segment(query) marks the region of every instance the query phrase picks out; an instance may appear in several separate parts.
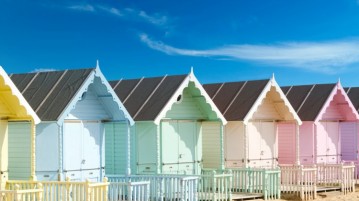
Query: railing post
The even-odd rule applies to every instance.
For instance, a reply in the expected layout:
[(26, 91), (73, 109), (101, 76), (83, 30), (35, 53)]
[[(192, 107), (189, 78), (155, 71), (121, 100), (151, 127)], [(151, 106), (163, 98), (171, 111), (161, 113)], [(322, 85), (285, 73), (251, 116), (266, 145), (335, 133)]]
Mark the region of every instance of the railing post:
[(159, 196), (160, 200), (160, 201), (164, 201), (164, 191), (163, 187), (164, 189), (163, 180), (164, 180), (163, 177), (160, 177), (159, 181), (160, 193), (160, 198)]
[(127, 187), (127, 192), (128, 190), (127, 195), (128, 193), (127, 198), (128, 201), (132, 201), (133, 199), (132, 200), (133, 187), (131, 183), (132, 182), (128, 182)]
[(232, 194), (233, 182), (232, 184), (233, 180), (233, 172), (234, 171), (230, 170), (228, 172), (231, 176), (229, 178), (229, 183), (227, 187), (228, 187), (229, 191), (229, 200), (232, 200)]
[(215, 174), (216, 176), (216, 171), (213, 170), (212, 173), (212, 190), (213, 196), (212, 201), (216, 201), (216, 179)]
[(267, 178), (268, 180), (267, 176), (267, 172), (266, 170), (262, 170), (263, 177), (262, 186), (262, 191), (264, 195), (264, 200), (267, 200), (268, 199), (267, 184)]
[(185, 183), (184, 178), (181, 178), (180, 181), (180, 201), (184, 201), (186, 196), (185, 185), (186, 181)]
[(38, 201), (42, 201), (43, 199), (42, 195), (43, 195), (43, 187), (42, 183), (39, 183), (38, 185), (38, 189), (42, 190), (42, 191), (37, 192), (36, 195), (36, 200)]
[(65, 183), (66, 190), (66, 194), (65, 195), (67, 200), (71, 200), (70, 199), (71, 194), (70, 191), (71, 185), (69, 176), (68, 178), (67, 176), (65, 180), (66, 184)]
[(17, 192), (20, 190), (20, 186), (17, 184), (15, 184), (15, 192), (14, 199), (15, 197), (14, 201), (21, 201), (21, 194)]
[(89, 184), (90, 183), (89, 179), (86, 179), (85, 186), (86, 199), (84, 200), (89, 201), (91, 201), (91, 190)]
[(104, 195), (104, 201), (108, 201), (108, 195), (109, 187), (108, 178), (106, 177), (104, 177), (103, 182), (105, 183), (105, 187), (104, 190), (106, 190), (102, 193), (104, 193), (103, 197)]

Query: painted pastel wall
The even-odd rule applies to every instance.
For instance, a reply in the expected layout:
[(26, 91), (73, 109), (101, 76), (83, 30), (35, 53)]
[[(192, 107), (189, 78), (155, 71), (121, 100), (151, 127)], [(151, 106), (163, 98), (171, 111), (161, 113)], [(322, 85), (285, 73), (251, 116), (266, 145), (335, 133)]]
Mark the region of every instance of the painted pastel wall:
[(38, 180), (58, 180), (59, 164), (59, 127), (57, 123), (53, 122), (46, 123), (40, 123), (36, 128), (37, 132), (36, 133), (36, 174)]
[(359, 147), (358, 138), (358, 126), (357, 122), (340, 122), (340, 126), (341, 144), (341, 148), (342, 160), (349, 161), (354, 161), (358, 159), (358, 145)]
[(279, 122), (278, 124), (277, 122), (278, 136), (278, 145), (279, 143), (278, 150), (278, 163), (281, 164), (295, 164), (296, 162), (296, 128), (296, 124), (292, 122)]
[(105, 162), (106, 166), (105, 170), (106, 174), (126, 174), (127, 154), (126, 156), (127, 150), (127, 138), (128, 124), (125, 122), (109, 122), (105, 124), (105, 148), (106, 146), (105, 155)]
[(9, 164), (8, 168), (9, 174), (9, 179), (14, 180), (28, 180), (31, 175), (31, 122), (9, 122), (8, 131), (11, 134), (8, 136), (9, 148), (8, 146), (9, 156)]
[(161, 171), (157, 165), (158, 158), (160, 157), (159, 147), (157, 146), (158, 142), (159, 131), (159, 127), (152, 122), (136, 122), (135, 126), (136, 126), (135, 132), (136, 132), (135, 138), (136, 142), (136, 153), (131, 155), (131, 157), (136, 156), (136, 173), (142, 174), (153, 173), (159, 173)]

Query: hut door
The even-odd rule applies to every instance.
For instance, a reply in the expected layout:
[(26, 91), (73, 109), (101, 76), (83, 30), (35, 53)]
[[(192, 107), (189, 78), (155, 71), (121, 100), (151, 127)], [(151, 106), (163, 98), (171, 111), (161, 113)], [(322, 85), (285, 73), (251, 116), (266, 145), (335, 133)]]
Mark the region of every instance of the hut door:
[(82, 180), (89, 179), (93, 181), (97, 181), (100, 180), (101, 172), (101, 162), (100, 151), (102, 142), (100, 136), (102, 136), (100, 133), (100, 128), (101, 124), (97, 122), (73, 121), (68, 121), (64, 123), (64, 169), (66, 176), (73, 180)]
[(330, 122), (322, 121), (324, 122), (319, 122), (317, 126), (317, 157), (318, 163), (337, 163), (339, 159), (338, 157), (339, 151), (339, 145), (340, 141), (339, 136), (339, 123), (337, 122)]
[(177, 127), (177, 123), (172, 121), (170, 122), (163, 122), (161, 123), (162, 127), (162, 163), (162, 172), (168, 174), (177, 174), (178, 170), (178, 140)]
[(355, 122), (341, 122), (339, 123), (340, 127), (341, 147), (342, 160), (349, 160), (347, 161), (357, 160), (357, 149), (358, 151), (357, 145), (358, 147), (357, 140), (357, 123)]
[(274, 165), (274, 159), (277, 158), (276, 147), (277, 146), (276, 141), (276, 131), (274, 122), (256, 121), (248, 124), (247, 135), (249, 139), (249, 161), (250, 161), (249, 165), (253, 167), (269, 167)]
[(166, 121), (162, 123), (162, 172), (165, 173), (182, 174), (184, 173), (189, 174), (193, 174), (196, 170), (196, 162), (195, 151), (197, 135), (197, 131), (196, 122), (190, 121)]

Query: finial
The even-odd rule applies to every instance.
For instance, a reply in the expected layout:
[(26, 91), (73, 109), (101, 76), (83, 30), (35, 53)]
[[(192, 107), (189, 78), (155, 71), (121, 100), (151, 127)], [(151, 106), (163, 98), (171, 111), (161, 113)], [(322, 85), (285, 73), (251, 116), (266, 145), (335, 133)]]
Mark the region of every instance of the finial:
[(99, 68), (99, 60), (97, 58), (96, 63), (96, 68)]
[(275, 76), (273, 72), (272, 75), (272, 79), (275, 79)]
[(191, 66), (191, 70), (190, 73), (193, 74), (193, 66)]

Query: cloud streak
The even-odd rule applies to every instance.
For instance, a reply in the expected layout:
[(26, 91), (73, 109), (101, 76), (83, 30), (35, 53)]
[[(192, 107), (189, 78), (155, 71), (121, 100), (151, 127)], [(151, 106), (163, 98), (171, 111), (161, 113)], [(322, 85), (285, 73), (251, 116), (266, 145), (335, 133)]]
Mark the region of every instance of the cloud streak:
[(167, 24), (168, 22), (168, 17), (159, 13), (155, 13), (151, 15), (142, 10), (139, 10), (130, 8), (120, 9), (114, 7), (110, 7), (101, 5), (81, 4), (75, 4), (77, 5), (73, 5), (66, 7), (72, 10), (82, 11), (93, 12), (102, 12), (113, 15), (114, 16), (128, 19), (133, 20), (142, 21), (158, 26), (163, 26)]
[(344, 69), (350, 65), (359, 63), (359, 40), (350, 40), (321, 42), (300, 42), (282, 43), (271, 45), (229, 45), (217, 48), (202, 50), (184, 49), (173, 47), (162, 42), (153, 40), (145, 34), (140, 34), (140, 40), (149, 47), (153, 49), (169, 55), (179, 55), (199, 57), (213, 57), (221, 59), (227, 59), (256, 62), (265, 65), (284, 67), (289, 67), (302, 68), (314, 71), (329, 73), (334, 73), (341, 69)]

